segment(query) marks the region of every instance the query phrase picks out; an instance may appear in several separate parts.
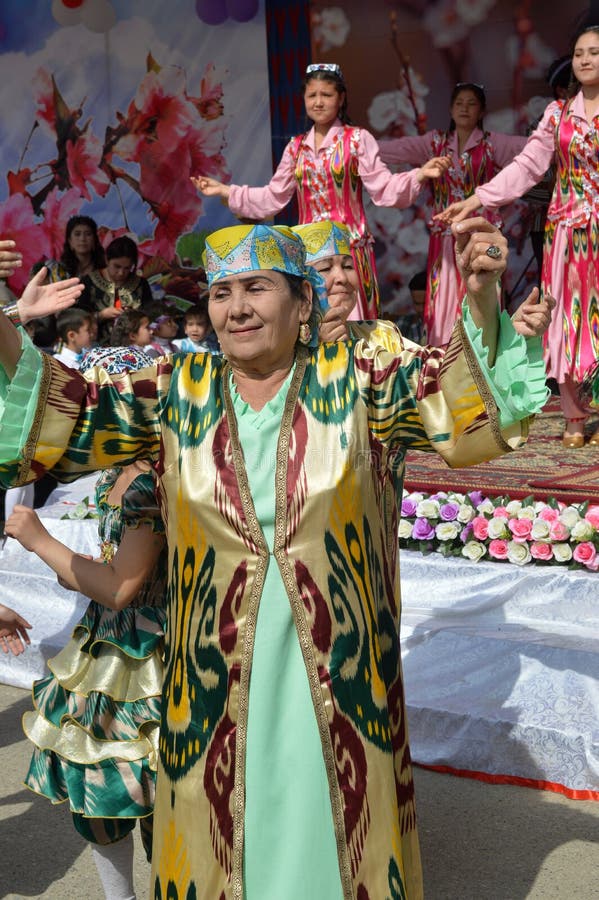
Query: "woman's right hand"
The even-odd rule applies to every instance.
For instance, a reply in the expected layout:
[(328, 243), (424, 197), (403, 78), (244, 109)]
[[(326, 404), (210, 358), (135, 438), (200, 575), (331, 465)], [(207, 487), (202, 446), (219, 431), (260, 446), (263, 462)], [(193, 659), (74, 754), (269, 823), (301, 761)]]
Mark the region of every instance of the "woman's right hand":
[(191, 176), (191, 180), (194, 185), (204, 196), (211, 197), (220, 197), (223, 201), (228, 201), (230, 190), (230, 186), (216, 180), (207, 176)]
[(453, 203), (448, 206), (442, 211), (433, 217), (436, 220), (449, 224), (462, 221), (475, 215), (476, 211), (483, 206), (475, 193), (465, 200)]
[(40, 544), (45, 538), (49, 536), (47, 531), (36, 512), (31, 508), (17, 504), (5, 524), (5, 533), (9, 536), (15, 538), (25, 549), (36, 552)]
[(347, 323), (347, 313), (338, 308), (330, 307), (326, 312), (319, 326), (319, 340), (324, 343), (342, 341), (347, 341), (349, 338), (349, 329)]

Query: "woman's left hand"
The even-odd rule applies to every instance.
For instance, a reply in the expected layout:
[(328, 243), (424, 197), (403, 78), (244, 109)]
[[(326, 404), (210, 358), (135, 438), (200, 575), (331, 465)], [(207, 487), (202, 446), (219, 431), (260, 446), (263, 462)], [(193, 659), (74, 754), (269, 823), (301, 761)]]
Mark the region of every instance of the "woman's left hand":
[(440, 157), (434, 157), (429, 160), (419, 169), (417, 179), (420, 183), (427, 179), (438, 179), (446, 171), (451, 163), (451, 158), (448, 156), (442, 156)]
[(470, 298), (482, 297), (488, 293), (491, 287), (495, 291), (495, 286), (506, 268), (508, 252), (507, 240), (501, 232), (486, 219), (482, 217), (473, 217), (453, 225), (452, 229), (455, 239), (456, 262)]
[(539, 289), (535, 287), (512, 315), (512, 323), (516, 332), (526, 338), (542, 336), (550, 325), (552, 316), (552, 312), (556, 304), (556, 300), (548, 295), (539, 302)]
[(72, 305), (79, 297), (85, 287), (77, 277), (49, 284), (44, 283), (48, 273), (46, 268), (42, 267), (28, 283), (17, 305), (21, 322), (25, 324), (32, 319), (56, 313)]

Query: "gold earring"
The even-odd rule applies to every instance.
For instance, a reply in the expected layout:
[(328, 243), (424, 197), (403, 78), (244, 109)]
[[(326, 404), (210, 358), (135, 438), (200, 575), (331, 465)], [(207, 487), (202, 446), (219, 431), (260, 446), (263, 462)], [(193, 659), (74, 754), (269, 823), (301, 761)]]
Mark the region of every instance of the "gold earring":
[(310, 326), (306, 321), (300, 325), (299, 330), (299, 339), (300, 343), (306, 346), (310, 343), (312, 335)]

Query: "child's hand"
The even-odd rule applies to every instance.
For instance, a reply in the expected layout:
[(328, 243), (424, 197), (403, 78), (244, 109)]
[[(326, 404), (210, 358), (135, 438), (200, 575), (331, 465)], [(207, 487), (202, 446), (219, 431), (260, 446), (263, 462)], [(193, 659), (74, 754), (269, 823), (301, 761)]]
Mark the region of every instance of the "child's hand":
[(16, 656), (21, 654), (25, 650), (25, 645), (30, 644), (30, 640), (27, 630), (32, 627), (29, 623), (14, 610), (0, 603), (0, 646), (4, 653), (12, 652)]
[(10, 536), (18, 540), (25, 549), (36, 552), (39, 546), (49, 535), (35, 511), (28, 507), (21, 505), (16, 505), (12, 513), (5, 524), (5, 533)]

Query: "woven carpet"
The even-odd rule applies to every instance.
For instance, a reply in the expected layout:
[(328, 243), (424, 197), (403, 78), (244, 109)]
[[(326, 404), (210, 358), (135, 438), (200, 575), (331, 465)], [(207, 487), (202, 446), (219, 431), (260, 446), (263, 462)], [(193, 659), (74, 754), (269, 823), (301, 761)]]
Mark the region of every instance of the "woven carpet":
[[(552, 397), (543, 411), (533, 422), (528, 442), (519, 450), (487, 463), (462, 469), (451, 469), (438, 455), (414, 451), (408, 453), (404, 484), (407, 489), (434, 492), (440, 490), (452, 490), (461, 492), (477, 489), (490, 496), (508, 496), (516, 500), (531, 495), (540, 501), (551, 497), (568, 503), (588, 500), (593, 503), (599, 503), (599, 447), (586, 445), (580, 450), (564, 449), (561, 443), (563, 422), (557, 398)], [(587, 433), (592, 433), (597, 426), (596, 420), (588, 420)]]

